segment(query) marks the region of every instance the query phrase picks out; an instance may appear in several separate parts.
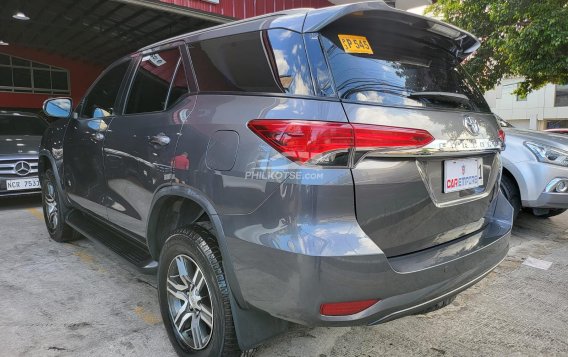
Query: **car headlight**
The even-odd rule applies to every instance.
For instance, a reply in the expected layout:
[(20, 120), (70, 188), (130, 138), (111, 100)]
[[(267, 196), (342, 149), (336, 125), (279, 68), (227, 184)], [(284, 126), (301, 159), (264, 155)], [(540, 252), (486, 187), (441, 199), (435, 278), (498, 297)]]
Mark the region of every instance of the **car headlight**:
[(568, 167), (568, 152), (546, 145), (538, 143), (532, 142), (525, 142), (525, 146), (535, 155), (538, 161), (550, 164), (564, 166)]

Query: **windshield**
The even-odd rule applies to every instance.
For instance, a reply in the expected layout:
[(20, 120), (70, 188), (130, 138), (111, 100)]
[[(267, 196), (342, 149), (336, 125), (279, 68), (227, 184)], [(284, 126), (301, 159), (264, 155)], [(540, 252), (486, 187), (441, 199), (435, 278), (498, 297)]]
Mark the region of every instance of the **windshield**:
[(488, 106), (473, 81), (463, 69), (455, 57), (445, 50), (437, 47), (423, 39), (415, 38), (396, 31), (388, 32), (389, 25), (385, 22), (381, 27), (381, 31), (370, 29), (371, 25), (333, 26), (326, 28), (321, 34), (321, 43), (327, 55), (338, 94), (344, 100), (394, 106), (429, 107), (484, 112), (489, 112)]
[(8, 135), (21, 136), (25, 135), (38, 136), (42, 136), (44, 132), (48, 125), (41, 119), (37, 117), (32, 116), (16, 115), (0, 115), (0, 135)]

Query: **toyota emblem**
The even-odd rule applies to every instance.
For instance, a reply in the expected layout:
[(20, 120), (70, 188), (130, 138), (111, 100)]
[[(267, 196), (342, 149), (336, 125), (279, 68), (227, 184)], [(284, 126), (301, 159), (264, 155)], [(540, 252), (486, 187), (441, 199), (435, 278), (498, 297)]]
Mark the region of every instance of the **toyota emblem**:
[(17, 175), (21, 176), (25, 176), (31, 172), (31, 167), (29, 163), (25, 161), (18, 161), (14, 166), (14, 170)]
[(480, 130), (478, 121), (474, 118), (470, 116), (465, 116), (464, 119), (464, 125), (467, 130), (473, 135), (476, 136), (478, 135)]

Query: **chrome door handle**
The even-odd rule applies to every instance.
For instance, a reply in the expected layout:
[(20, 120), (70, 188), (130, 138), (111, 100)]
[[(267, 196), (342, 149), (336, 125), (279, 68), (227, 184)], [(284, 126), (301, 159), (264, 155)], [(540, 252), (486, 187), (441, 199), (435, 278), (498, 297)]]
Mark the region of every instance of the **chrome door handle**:
[(165, 146), (169, 144), (171, 140), (170, 137), (169, 137), (163, 133), (160, 133), (156, 135), (149, 138), (149, 142), (152, 144), (156, 145)]

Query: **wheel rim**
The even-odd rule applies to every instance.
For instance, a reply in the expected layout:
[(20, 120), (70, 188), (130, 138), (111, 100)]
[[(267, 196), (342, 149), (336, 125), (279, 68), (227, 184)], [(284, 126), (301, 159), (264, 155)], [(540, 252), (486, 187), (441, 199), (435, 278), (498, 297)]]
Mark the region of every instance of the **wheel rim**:
[(186, 255), (178, 255), (171, 262), (168, 270), (167, 287), (168, 304), (171, 321), (178, 339), (193, 350), (202, 350), (207, 346), (211, 338), (213, 330), (213, 309), (211, 298), (210, 290), (201, 270), (194, 260)]
[(58, 216), (58, 207), (56, 197), (55, 188), (52, 182), (49, 179), (46, 183), (46, 186), (44, 192), (44, 201), (45, 213), (48, 227), (52, 230), (55, 230), (58, 226), (59, 222), (58, 221), (59, 217)]

